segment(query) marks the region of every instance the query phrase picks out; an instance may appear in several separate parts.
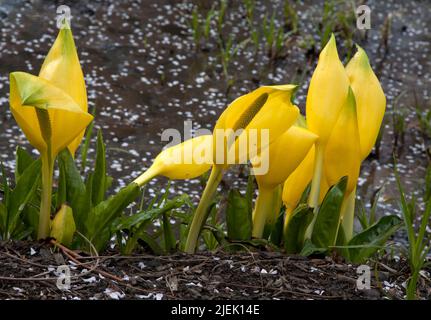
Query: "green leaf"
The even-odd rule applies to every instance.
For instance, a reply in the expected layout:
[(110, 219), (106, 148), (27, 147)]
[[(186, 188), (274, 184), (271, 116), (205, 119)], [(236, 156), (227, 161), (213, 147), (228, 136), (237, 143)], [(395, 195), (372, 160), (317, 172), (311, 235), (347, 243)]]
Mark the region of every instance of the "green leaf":
[[(86, 131), (84, 144), (83, 145), (81, 149), (81, 170), (83, 173), (86, 165), (88, 151), (94, 126), (94, 119), (88, 126)], [(94, 107), (91, 113), (94, 115), (95, 113), (95, 109)]]
[(163, 216), (163, 231), (164, 237), (165, 251), (168, 252), (172, 252), (176, 247), (176, 242), (172, 227), (170, 220), (170, 216), (165, 211), (162, 216)]
[(16, 159), (15, 176), (15, 182), (17, 182), (19, 178), (26, 168), (27, 168), (35, 161), (29, 153), (24, 149), (18, 146), (16, 150), (15, 161)]
[(344, 225), (340, 224), (337, 237), (336, 244), (336, 251), (347, 260), (350, 260), (349, 252), (348, 248), (346, 248), (347, 242), (343, 226)]
[(6, 206), (2, 203), (0, 201), (0, 239), (4, 240), (6, 240), (2, 238), (6, 238), (6, 233), (7, 225), (6, 227), (7, 219), (7, 214), (8, 214)]
[(252, 216), (253, 205), (254, 187), (254, 182), (255, 178), (253, 174), (249, 174), (248, 178), (247, 183), (245, 198), (246, 198), (249, 209), (250, 216), (251, 214)]
[(226, 218), (228, 237), (231, 240), (236, 240), (238, 241), (251, 239), (252, 233), (252, 221), (251, 212), (249, 209), (249, 204), (247, 198), (243, 197), (238, 190), (234, 189), (229, 192), (227, 201)]
[(105, 146), (101, 130), (99, 130), (98, 133), (97, 138), (96, 159), (94, 173), (93, 177), (92, 196), (92, 202), (94, 206), (95, 206), (105, 199), (105, 193), (107, 189), (106, 163), (106, 157)]
[(4, 167), (3, 163), (1, 163), (0, 166), (1, 166), (2, 182), (3, 200), (3, 202), (7, 208), (9, 206), (10, 194), (11, 190)]
[(320, 248), (313, 244), (313, 243), (310, 239), (306, 239), (304, 243), (304, 245), (300, 253), (300, 255), (305, 256), (309, 256), (315, 254), (322, 254), (326, 252), (327, 250), (327, 248)]
[(147, 233), (143, 231), (141, 232), (140, 232), (138, 236), (137, 236), (139, 240), (143, 241), (144, 243), (148, 245), (155, 255), (161, 255), (163, 254), (163, 250), (154, 238)]
[(22, 214), (23, 220), (25, 225), (28, 226), (32, 233), (35, 238), (37, 236), (36, 232), (38, 228), (39, 216), (39, 208), (30, 204), (30, 201), (27, 206), (24, 209)]
[(140, 192), (139, 186), (136, 183), (132, 183), (122, 189), (116, 194), (101, 202), (95, 207), (91, 211), (90, 217), (86, 220), (86, 225), (88, 232), (87, 236), (93, 243), (98, 251), (106, 246), (106, 242), (109, 240), (110, 232), (110, 225), (115, 218), (122, 213), (123, 210), (139, 196)]
[(40, 176), (41, 170), (41, 162), (42, 161), (38, 160), (33, 162), (30, 166), (25, 169), (22, 174), (18, 180), (14, 190), (10, 192), (10, 197), (7, 209), (8, 209), (8, 218), (7, 227), (9, 234), (13, 233), (19, 219), (23, 210), (34, 194), (36, 190), (39, 183)]
[(304, 204), (299, 206), (294, 210), (286, 228), (284, 238), (284, 246), (287, 253), (292, 254), (296, 254), (300, 253), (304, 245), (304, 236), (307, 229), (313, 218), (313, 210)]
[(58, 160), (59, 164), (59, 176), (57, 192), (56, 191), (55, 198), (56, 203), (55, 208), (60, 208), (61, 205), (66, 202), (67, 194), (67, 188), (66, 175), (65, 170), (63, 165), (60, 165), (60, 159)]
[(74, 218), (77, 228), (81, 233), (86, 234), (86, 230), (85, 228), (89, 213), (91, 209), (91, 194), (84, 183), (73, 158), (68, 149), (66, 149), (59, 153), (58, 160), (60, 172), (58, 206), (66, 202), (71, 206), (74, 216)]
[(186, 203), (186, 198), (189, 197), (185, 194), (178, 196), (171, 200), (167, 200), (163, 206), (159, 208), (155, 208), (143, 211), (136, 213), (131, 216), (123, 216), (116, 219), (113, 223), (111, 227), (111, 231), (115, 232), (126, 229), (129, 230), (139, 227), (144, 223), (148, 222), (161, 217), (162, 214), (168, 212), (172, 210), (180, 207)]
[(398, 216), (393, 215), (383, 217), (378, 221), (367, 229), (359, 233), (352, 238), (348, 244), (348, 246), (360, 246), (353, 248), (349, 248), (349, 252), (350, 260), (355, 263), (360, 263), (364, 261), (382, 247), (389, 237), (397, 231), (402, 226), (402, 221)]
[(72, 242), (74, 234), (76, 230), (73, 214), (72, 208), (68, 206), (63, 204), (60, 209), (55, 216), (52, 222), (51, 229), (51, 237), (55, 238), (59, 242), (66, 246), (70, 246)]
[(330, 246), (334, 246), (336, 242), (338, 229), (339, 229), (341, 208), (347, 183), (347, 177), (343, 177), (337, 184), (330, 188), (323, 201), (319, 209), (314, 226), (311, 241), (317, 246), (323, 248), (327, 248)]
[(279, 247), (281, 243), (283, 238), (283, 232), (284, 222), (285, 212), (284, 207), (283, 207), (279, 214), (277, 219), (273, 226), (273, 227), (270, 234), (270, 242), (275, 245)]

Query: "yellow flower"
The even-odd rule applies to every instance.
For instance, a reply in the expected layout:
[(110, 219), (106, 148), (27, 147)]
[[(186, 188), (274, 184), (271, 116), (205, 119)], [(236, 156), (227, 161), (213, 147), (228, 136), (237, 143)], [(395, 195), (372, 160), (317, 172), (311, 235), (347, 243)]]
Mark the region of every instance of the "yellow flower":
[[(291, 103), (292, 94), (296, 87), (295, 85), (280, 85), (278, 86), (264, 86), (238, 98), (231, 103), (221, 115), (217, 121), (213, 131), (214, 141), (214, 163), (223, 165), (225, 168), (232, 163), (227, 162), (227, 155), (234, 150), (236, 155), (234, 159), (236, 163), (244, 163), (258, 154), (260, 149), (264, 148), (274, 141), (290, 127), (296, 120), (299, 114), (299, 109)], [(242, 141), (247, 141), (253, 139), (253, 131), (257, 133), (256, 148), (252, 148), (242, 149), (240, 145)], [(261, 138), (265, 134), (260, 130), (268, 130), (269, 134), (268, 142)], [(229, 141), (229, 133), (233, 133), (230, 137), (233, 141)], [(239, 134), (236, 136), (232, 135), (235, 133)]]
[[(73, 99), (83, 112), (87, 113), (88, 109), (87, 100), (87, 96), (84, 77), (80, 64), (71, 29), (69, 28), (62, 28), (59, 33), (54, 43), (45, 59), (40, 71), (39, 77), (49, 81), (53, 85), (62, 90)], [(83, 129), (80, 133), (68, 146), (68, 148), (73, 156), (81, 141), (86, 129)], [(74, 122), (72, 118), (70, 122)]]
[[(334, 35), (333, 34), (325, 47), (320, 54), (318, 63), (312, 77), (308, 91), (306, 103), (306, 113), (308, 129), (317, 134), (319, 138), (316, 144), (315, 157), (312, 182), (309, 200), (310, 207), (314, 208), (315, 213), (317, 213), (318, 202), (323, 171), (323, 163), (326, 145), (339, 116), (341, 110), (347, 98), (349, 86), (349, 80), (343, 65), (339, 59)], [(310, 236), (310, 228), (306, 237)]]
[[(283, 186), (282, 199), (286, 209), (285, 226), (285, 230), (289, 222), (292, 213), (297, 206), (302, 195), (312, 179), (313, 173), (315, 153), (315, 148), (313, 145), (310, 150), (306, 156), (296, 169), (292, 173), (285, 181)], [(326, 179), (322, 177), (320, 187), (319, 204), (321, 203), (329, 187), (327, 184)]]
[(22, 72), (14, 72), (10, 74), (10, 105), (13, 116), (31, 144), (41, 152), (42, 168), (42, 190), (39, 222), (38, 239), (45, 238), (50, 234), (50, 221), (53, 171), (56, 154), (67, 147), (73, 154), (78, 146), (87, 125), (92, 121), (93, 117), (87, 113), (87, 107), (85, 85), (71, 32), (68, 28), (60, 30), (59, 34), (42, 67), (39, 77)]
[[(310, 149), (318, 138), (315, 134), (304, 128), (294, 125), (287, 130), (273, 143), (268, 148), (269, 150), (268, 157), (269, 155), (268, 170), (266, 174), (256, 175), (256, 179), (259, 187), (269, 188), (273, 188), (278, 185), (283, 183), (297, 167), (302, 161), (308, 153)], [(261, 166), (261, 163), (256, 163), (252, 162), (253, 165)], [(258, 160), (261, 161), (262, 157)]]
[(134, 182), (141, 186), (154, 177), (160, 175), (167, 177), (174, 180), (181, 179), (192, 179), (201, 175), (210, 169), (212, 164), (212, 145), (213, 139), (212, 135), (202, 135), (186, 141), (180, 144), (171, 147), (164, 150), (155, 158), (153, 163), (149, 169), (136, 179)]
[(320, 144), (326, 144), (331, 134), (333, 128), (337, 120), (348, 93), (349, 84), (349, 80), (343, 65), (339, 59), (334, 34), (330, 39), (320, 54), (317, 66), (312, 76), (307, 94), (306, 105), (306, 116), (308, 129), (318, 135)]
[(42, 154), (47, 154), (50, 148), (49, 156), (54, 159), (57, 154), (71, 143), (86, 127), (93, 119), (91, 115), (83, 111), (75, 101), (65, 92), (48, 81), (36, 76), (22, 72), (14, 72), (10, 74), (10, 105), (13, 116), (31, 144)]
[[(287, 130), (268, 147), (268, 171), (264, 174), (256, 175), (256, 179), (259, 187), (259, 194), (253, 214), (253, 236), (258, 238), (262, 237), (265, 224), (272, 225), (276, 220), (280, 210), (281, 196), (276, 190), (291, 174), (303, 160), (318, 137), (314, 134), (306, 129), (294, 125)], [(259, 163), (252, 161), (253, 166), (262, 166), (261, 161), (265, 161), (265, 158), (259, 157)]]
[(335, 185), (343, 176), (348, 176), (348, 181), (346, 189), (346, 194), (350, 194), (356, 186), (358, 178), (361, 161), (359, 131), (358, 127), (357, 114), (355, 102), (355, 97), (352, 90), (349, 90), (349, 94), (343, 107), (325, 150), (324, 167), (324, 175), (329, 186)]
[[(367, 55), (363, 49), (357, 46), (358, 50), (346, 67), (346, 72), (349, 78), (350, 84), (355, 96), (358, 124), (360, 147), (360, 161), (364, 161), (371, 151), (377, 138), (384, 115), (386, 104), (386, 99), (380, 84), (371, 67)], [(342, 207), (342, 223), (345, 234), (346, 241), (351, 239), (353, 235), (354, 211), (355, 207), (356, 189), (355, 189), (345, 196)]]
[(368, 58), (365, 52), (361, 47), (357, 46), (358, 50), (346, 67), (346, 71), (353, 91), (356, 99), (356, 105), (360, 138), (361, 154), (361, 160), (364, 160), (370, 153), (376, 141), (384, 115), (386, 104), (386, 99), (384, 93), (380, 84), (370, 65)]
[[(244, 163), (254, 157), (264, 148), (274, 141), (289, 128), (296, 120), (299, 114), (299, 109), (291, 104), (292, 91), (297, 87), (293, 85), (281, 85), (279, 86), (264, 86), (233, 101), (218, 119), (213, 132), (213, 151), (214, 165), (199, 204), (195, 212), (189, 231), (185, 247), (186, 252), (191, 253), (195, 251), (201, 229), (206, 219), (206, 214), (222, 177), (223, 171), (230, 165), (236, 163)], [(239, 135), (237, 130), (243, 130)], [(268, 135), (265, 140), (265, 131)]]

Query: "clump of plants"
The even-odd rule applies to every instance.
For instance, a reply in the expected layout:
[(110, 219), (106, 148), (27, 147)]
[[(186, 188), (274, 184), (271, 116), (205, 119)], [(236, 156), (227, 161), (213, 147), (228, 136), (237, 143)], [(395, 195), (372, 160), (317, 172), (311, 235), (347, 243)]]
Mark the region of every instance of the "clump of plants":
[[(3, 201), (0, 206), (0, 235), (2, 239), (54, 239), (54, 243), (89, 251), (102, 251), (114, 240), (122, 253), (130, 254), (140, 245), (159, 255), (177, 250), (193, 253), (203, 245), (210, 250), (220, 246), (237, 250), (243, 247), (267, 247), (293, 254), (338, 254), (353, 262), (363, 262), (383, 247), (388, 238), (403, 225), (401, 219), (395, 216), (386, 216), (370, 223), (362, 223), (364, 230), (354, 233), (356, 187), (362, 162), (370, 153), (378, 136), (386, 105), (385, 95), (365, 53), (360, 47), (345, 67), (339, 59), (335, 37), (331, 36), (321, 52), (308, 89), (305, 116), (301, 115), (292, 98), (297, 86), (291, 84), (263, 86), (234, 100), (219, 117), (211, 134), (196, 137), (162, 151), (149, 169), (117, 193), (109, 192), (113, 179), (106, 173), (107, 163), (102, 132), (97, 133), (96, 156), (91, 170), (84, 176), (76, 166), (75, 153), (89, 125), (81, 154), (85, 163), (91, 134), (93, 117), (88, 111), (85, 82), (70, 28), (66, 26), (60, 31), (37, 76), (22, 72), (12, 72), (10, 76), (10, 107), (14, 117), (32, 146), (39, 151), (39, 158), (35, 159), (21, 147), (16, 150), (16, 163), (13, 182), (2, 169)], [(187, 195), (170, 197), (169, 189), (148, 201), (143, 192), (147, 183), (156, 176), (164, 176), (172, 180), (191, 179), (203, 176), (210, 172), (197, 208)], [(403, 195), (402, 207), (411, 245), (409, 249), (413, 275), (410, 283), (415, 284), (428, 247), (422, 244), (426, 222), (421, 225), (417, 236), (412, 228), (413, 214)], [(249, 178), (246, 190), (230, 190), (226, 198), (218, 189), (225, 173), (234, 165), (243, 165), (249, 169)], [(178, 221), (178, 230), (174, 230), (171, 220)], [(415, 289), (409, 285), (409, 298)], [(54, 168), (58, 168), (59, 176), (54, 176)], [(225, 213), (225, 219), (219, 220), (220, 213)], [(424, 219), (429, 217), (428, 207)]]

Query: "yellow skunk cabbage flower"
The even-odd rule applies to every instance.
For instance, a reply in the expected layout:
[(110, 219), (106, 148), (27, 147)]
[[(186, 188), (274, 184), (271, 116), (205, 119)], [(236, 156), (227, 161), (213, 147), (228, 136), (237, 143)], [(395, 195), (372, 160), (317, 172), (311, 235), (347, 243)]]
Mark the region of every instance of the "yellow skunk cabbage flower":
[[(283, 183), (303, 160), (318, 137), (314, 134), (306, 129), (294, 125), (287, 130), (276, 140), (268, 147), (269, 151), (269, 164), (268, 173), (261, 175), (256, 175), (256, 179), (259, 187), (259, 193), (253, 215), (253, 236), (257, 238), (261, 238), (266, 224), (272, 225), (276, 220), (280, 210), (281, 200), (281, 194), (276, 191)], [(260, 166), (260, 163), (255, 163), (252, 159), (251, 164)]]
[[(314, 164), (315, 152), (315, 146), (312, 146), (310, 150), (306, 156), (300, 164), (286, 180), (283, 185), (282, 200), (286, 208), (286, 214), (284, 226), (285, 230), (286, 229), (291, 217), (291, 215), (298, 204), (304, 191), (312, 180)], [(329, 187), (324, 176), (321, 180), (320, 189), (319, 204), (322, 202), (325, 195), (329, 188)]]
[(319, 189), (322, 176), (324, 152), (325, 147), (330, 137), (348, 93), (349, 81), (343, 65), (339, 59), (334, 35), (333, 34), (325, 47), (320, 54), (318, 63), (310, 82), (306, 102), (306, 113), (308, 129), (317, 134), (319, 138), (316, 144), (315, 158), (312, 183), (309, 200), (309, 205), (317, 211), (318, 201), (320, 192)]
[[(219, 118), (215, 126), (213, 134), (213, 151), (214, 165), (199, 204), (194, 214), (185, 247), (186, 252), (193, 253), (196, 248), (201, 229), (206, 219), (206, 214), (222, 177), (223, 171), (230, 165), (236, 163), (243, 163), (259, 154), (262, 148), (266, 147), (292, 126), (299, 114), (299, 109), (291, 104), (292, 91), (297, 87), (293, 85), (281, 85), (279, 86), (264, 86), (238, 98), (229, 105)], [(245, 142), (246, 148), (243, 148)]]
[[(264, 148), (274, 141), (290, 127), (297, 120), (299, 113), (299, 109), (291, 103), (292, 94), (296, 87), (295, 85), (279, 85), (277, 86), (264, 86), (259, 88), (248, 94), (242, 96), (233, 101), (222, 114), (217, 121), (213, 131), (214, 143), (214, 163), (223, 165), (225, 168), (235, 163), (243, 163), (257, 155), (262, 148)], [(252, 142), (254, 132), (257, 133), (255, 148), (246, 148), (242, 149), (240, 145), (242, 141), (250, 143)], [(268, 142), (263, 138), (264, 134), (263, 130), (267, 129), (269, 133)], [(228, 159), (229, 152), (235, 151), (235, 158)]]
[(92, 121), (93, 117), (87, 113), (87, 107), (84, 81), (77, 57), (76, 49), (73, 42), (71, 31), (67, 29), (62, 29), (44, 63), (39, 77), (22, 72), (14, 72), (10, 74), (10, 105), (13, 116), (31, 144), (40, 151), (42, 163), (42, 190), (39, 222), (38, 239), (45, 238), (50, 234), (50, 219), (53, 169), (56, 155), (68, 146), (71, 152), (75, 151), (87, 125)]
[(352, 216), (347, 216), (347, 210), (352, 196), (354, 200), (356, 186), (359, 175), (361, 162), (361, 154), (360, 139), (355, 100), (355, 96), (350, 88), (349, 94), (332, 134), (325, 153), (324, 169), (326, 181), (330, 186), (335, 184), (344, 176), (348, 176), (348, 180), (344, 199), (341, 210), (341, 218), (343, 222), (345, 237), (348, 241), (352, 237), (353, 231), (353, 224), (354, 202), (353, 207)]
[[(384, 93), (380, 84), (370, 65), (369, 60), (365, 52), (361, 47), (357, 46), (358, 51), (350, 61), (346, 67), (346, 72), (349, 78), (350, 84), (355, 96), (358, 122), (360, 146), (360, 160), (364, 161), (371, 151), (377, 138), (384, 115), (386, 104), (386, 99)], [(351, 239), (353, 234), (354, 210), (355, 206), (356, 190), (355, 188), (347, 197), (344, 201), (342, 207), (343, 227), (347, 241)]]
[(318, 62), (311, 79), (307, 95), (306, 104), (306, 116), (308, 129), (319, 136), (319, 143), (324, 144), (328, 141), (339, 114), (347, 96), (349, 85), (349, 81), (343, 65), (339, 58), (334, 35), (332, 35), (330, 39), (320, 54)]
[(350, 88), (348, 97), (344, 105), (325, 150), (324, 167), (324, 175), (329, 186), (335, 185), (343, 176), (348, 176), (348, 181), (345, 194), (349, 194), (355, 188), (358, 177), (361, 162), (360, 143), (355, 97), (352, 90)]
[(161, 175), (173, 180), (192, 179), (200, 176), (211, 168), (212, 162), (212, 147), (213, 139), (212, 135), (203, 135), (188, 140), (180, 144), (171, 147), (164, 150), (155, 158), (153, 163), (149, 169), (133, 181), (141, 186), (156, 176)]
[[(39, 77), (49, 81), (53, 85), (62, 90), (72, 98), (84, 113), (88, 112), (87, 97), (84, 76), (80, 64), (71, 29), (69, 28), (61, 28), (54, 43), (45, 59), (40, 71)], [(81, 141), (85, 131), (85, 129), (67, 146), (73, 156)], [(71, 120), (69, 121), (73, 123), (75, 121)]]
[(384, 115), (386, 106), (386, 99), (384, 93), (380, 84), (370, 65), (369, 60), (365, 52), (361, 47), (357, 46), (358, 51), (350, 61), (346, 67), (346, 71), (350, 82), (351, 87), (355, 96), (359, 130), (361, 151), (361, 160), (364, 160), (370, 153), (376, 141)]
[(83, 111), (75, 101), (65, 92), (48, 81), (36, 76), (22, 72), (14, 72), (10, 74), (10, 105), (13, 116), (31, 144), (43, 155), (47, 154), (49, 149), (49, 155), (53, 160), (57, 154), (71, 143), (86, 127), (92, 121), (93, 116)]

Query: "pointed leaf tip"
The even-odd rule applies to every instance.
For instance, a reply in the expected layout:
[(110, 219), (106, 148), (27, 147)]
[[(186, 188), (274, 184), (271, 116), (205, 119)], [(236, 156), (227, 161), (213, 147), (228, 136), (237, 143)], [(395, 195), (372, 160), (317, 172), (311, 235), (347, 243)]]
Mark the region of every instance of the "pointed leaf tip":
[(321, 52), (319, 58), (324, 57), (329, 57), (339, 59), (338, 56), (338, 52), (337, 48), (336, 41), (334, 34), (332, 33), (330, 38)]

